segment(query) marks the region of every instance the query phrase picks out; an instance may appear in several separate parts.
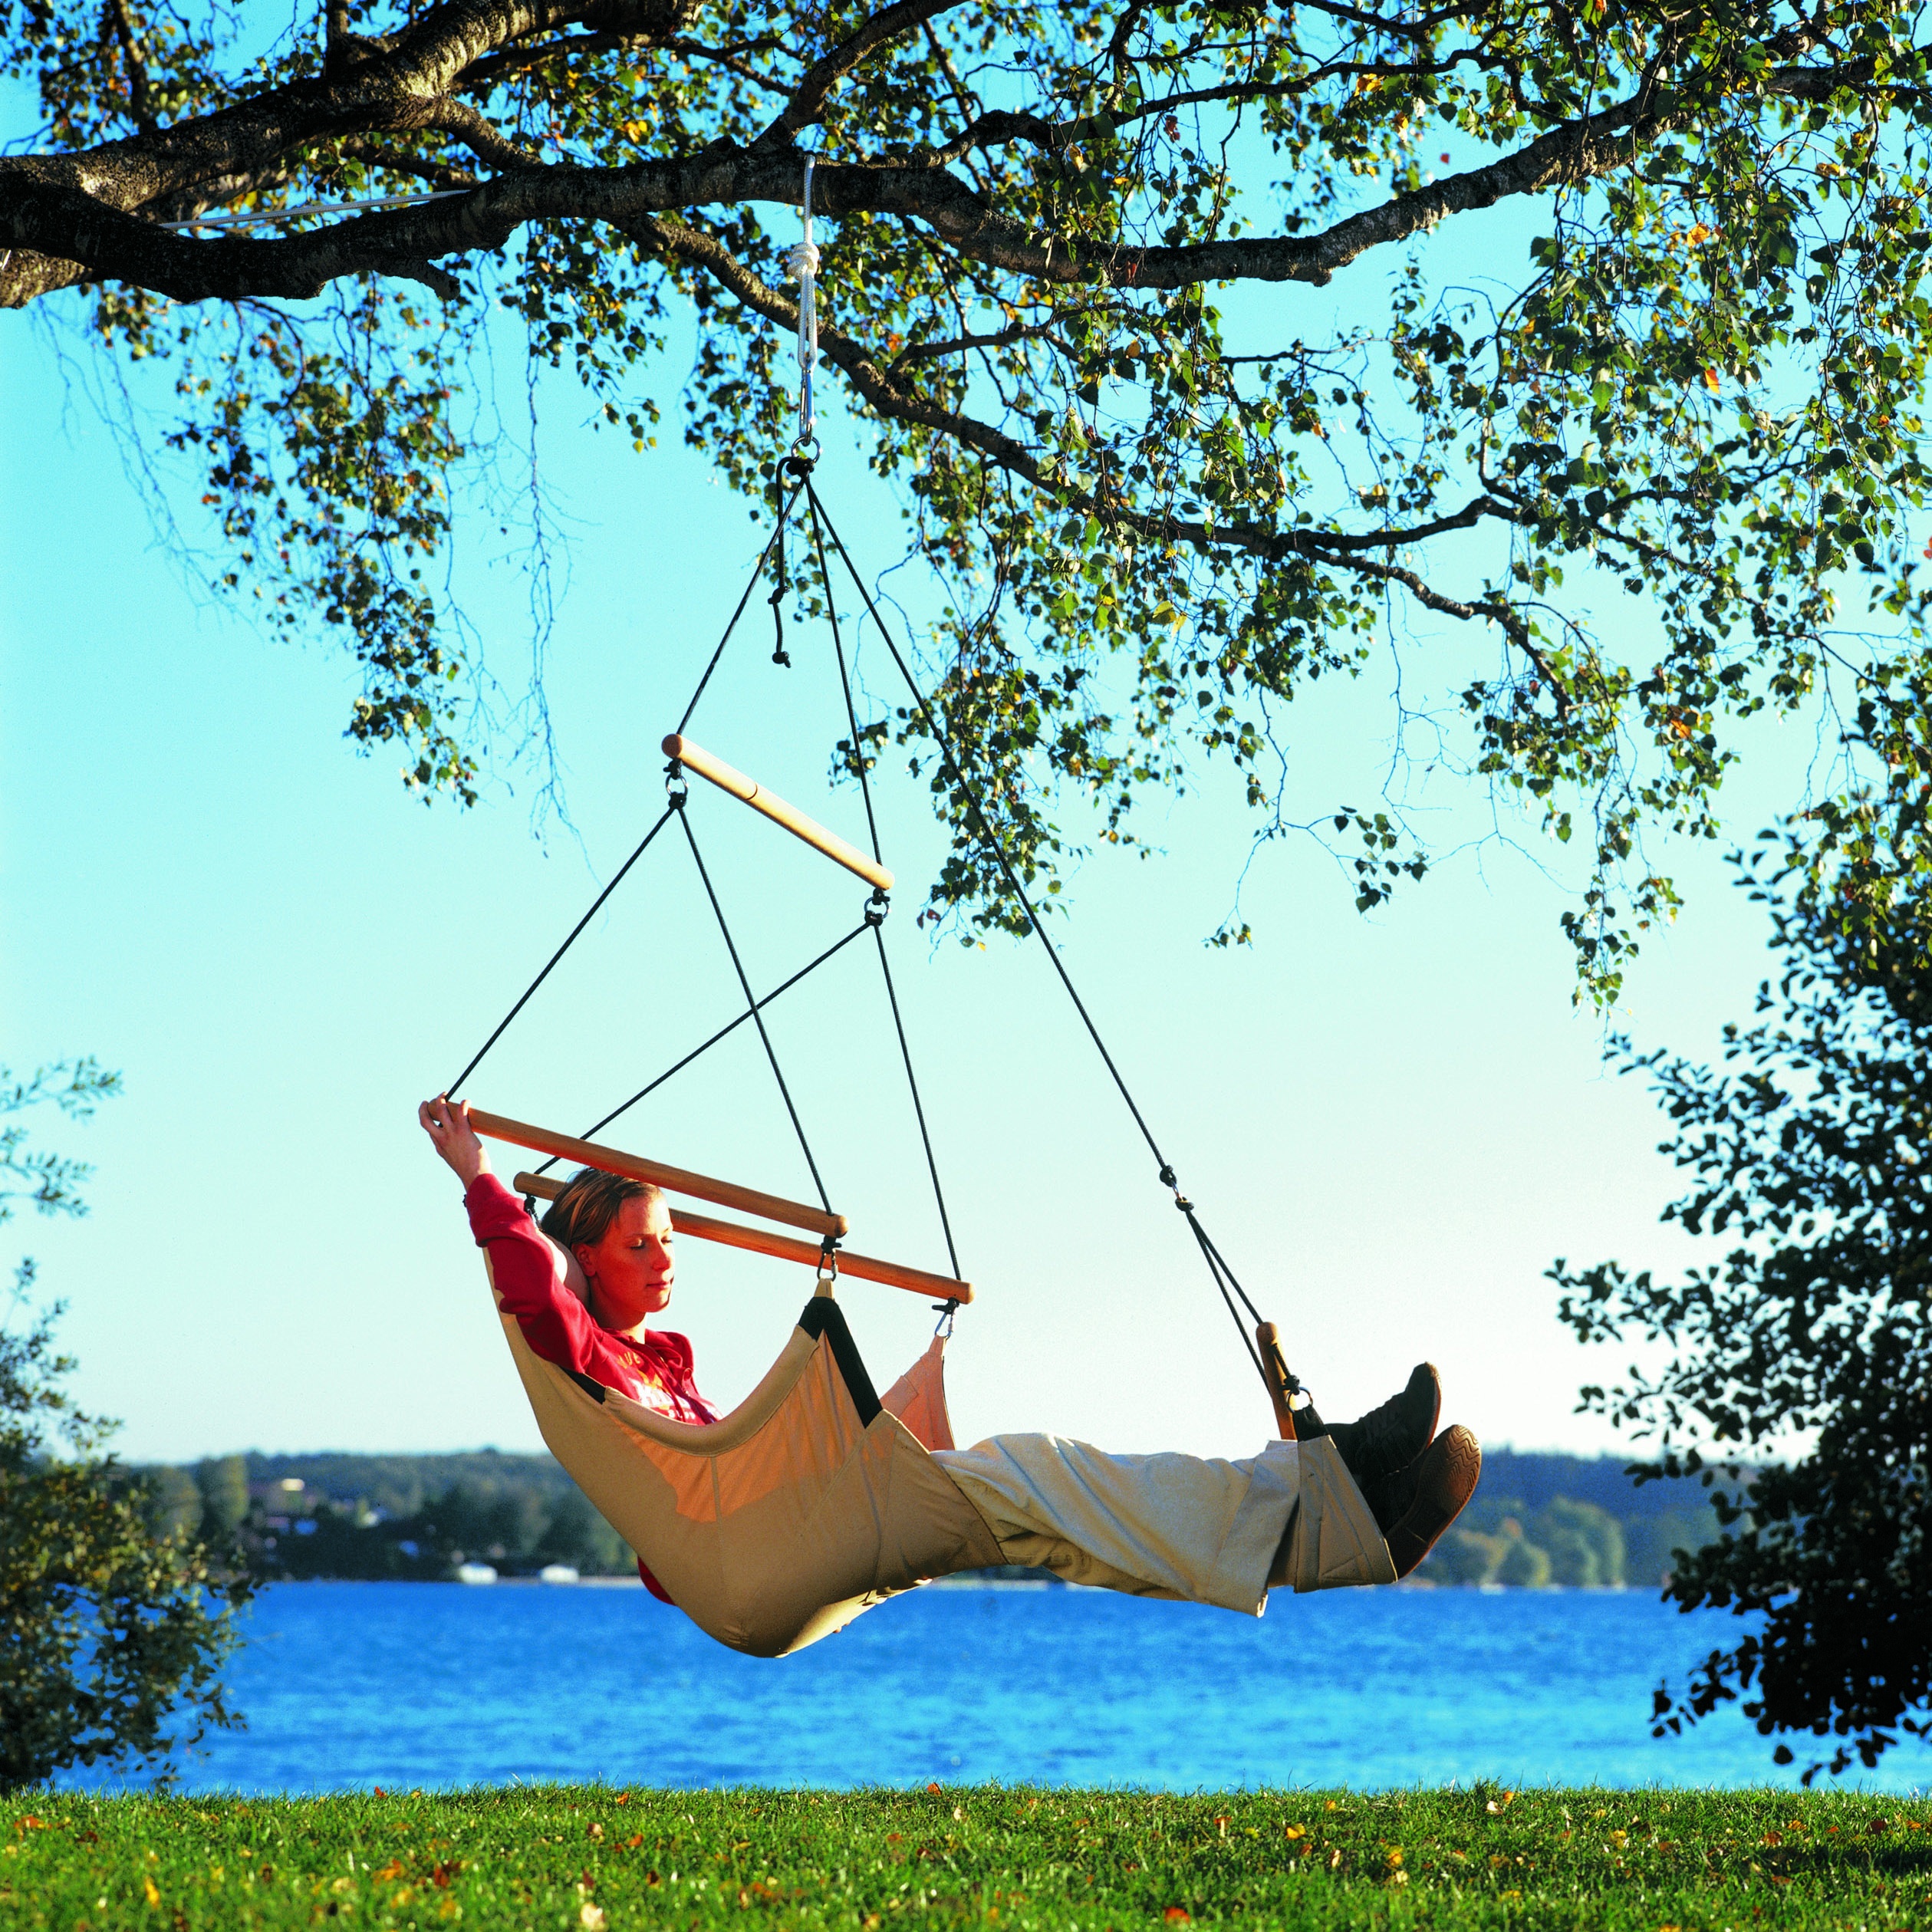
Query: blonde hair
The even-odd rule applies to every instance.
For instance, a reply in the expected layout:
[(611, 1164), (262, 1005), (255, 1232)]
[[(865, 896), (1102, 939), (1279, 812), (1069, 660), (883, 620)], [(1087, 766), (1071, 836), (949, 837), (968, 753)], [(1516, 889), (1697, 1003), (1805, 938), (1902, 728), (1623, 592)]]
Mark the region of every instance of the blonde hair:
[(636, 1197), (662, 1197), (662, 1190), (650, 1183), (587, 1167), (575, 1174), (539, 1220), (541, 1231), (567, 1251), (600, 1241), (616, 1219), (625, 1200)]

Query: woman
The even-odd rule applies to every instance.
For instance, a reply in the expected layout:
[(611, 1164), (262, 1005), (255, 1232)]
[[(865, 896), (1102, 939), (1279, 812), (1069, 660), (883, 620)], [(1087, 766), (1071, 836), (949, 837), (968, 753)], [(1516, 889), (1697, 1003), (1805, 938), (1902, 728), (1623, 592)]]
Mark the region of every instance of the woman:
[[(1271, 1587), (1310, 1588), (1394, 1581), (1414, 1569), (1474, 1492), (1481, 1459), (1474, 1437), (1460, 1425), (1436, 1436), (1440, 1391), (1434, 1368), (1422, 1364), (1402, 1391), (1365, 1416), (1308, 1443), (1271, 1442), (1259, 1456), (1237, 1463), (1181, 1456), (1115, 1456), (1048, 1435), (1011, 1435), (933, 1456), (981, 1518), (1006, 1562), (1047, 1567), (1068, 1580), (1139, 1594), (1182, 1598), (1259, 1614)], [(419, 1121), (461, 1183), (475, 1239), (487, 1250), (499, 1302), (538, 1356), (677, 1421), (703, 1423), (718, 1419), (696, 1387), (692, 1349), (683, 1336), (650, 1325), (669, 1306), (675, 1276), (672, 1218), (662, 1193), (645, 1183), (587, 1169), (575, 1177), (538, 1225), (495, 1176), (462, 1108), (440, 1096), (419, 1108)], [(640, 1562), (640, 1572), (657, 1595), (671, 1601)]]

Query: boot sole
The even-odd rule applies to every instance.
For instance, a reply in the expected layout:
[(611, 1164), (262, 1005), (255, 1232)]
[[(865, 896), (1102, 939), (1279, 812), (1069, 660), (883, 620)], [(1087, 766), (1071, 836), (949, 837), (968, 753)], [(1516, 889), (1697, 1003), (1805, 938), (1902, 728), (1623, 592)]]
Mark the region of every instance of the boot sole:
[(1479, 1444), (1472, 1432), (1463, 1425), (1455, 1425), (1435, 1438), (1420, 1460), (1417, 1496), (1405, 1514), (1387, 1534), (1387, 1544), (1398, 1579), (1413, 1572), (1454, 1522), (1475, 1492), (1479, 1479), (1482, 1459)]

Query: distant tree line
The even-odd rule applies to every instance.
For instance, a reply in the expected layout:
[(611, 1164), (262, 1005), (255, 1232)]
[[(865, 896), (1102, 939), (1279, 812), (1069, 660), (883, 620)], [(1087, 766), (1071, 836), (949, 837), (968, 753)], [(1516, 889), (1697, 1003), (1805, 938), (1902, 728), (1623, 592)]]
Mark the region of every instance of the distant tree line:
[[(463, 1562), (485, 1562), (511, 1576), (563, 1562), (585, 1575), (624, 1575), (634, 1568), (634, 1555), (549, 1456), (487, 1451), (447, 1455), (238, 1455), (144, 1470), (155, 1529), (173, 1537), (238, 1542), (262, 1579), (449, 1580)], [(1674, 1550), (1694, 1550), (1716, 1534), (1716, 1519), (1696, 1483), (1660, 1483), (1637, 1489), (1617, 1460), (1494, 1452), (1477, 1496), (1421, 1573), (1437, 1585), (1655, 1588), (1675, 1568)]]
[(219, 1533), (236, 1539), (261, 1580), (448, 1580), (465, 1562), (487, 1562), (504, 1574), (533, 1573), (548, 1564), (567, 1564), (585, 1575), (624, 1575), (634, 1568), (635, 1557), (550, 1458), (485, 1453), (446, 1456), (229, 1456), (145, 1470), (151, 1519), (157, 1532), (183, 1539)]
[(1477, 1494), (1423, 1566), (1422, 1576), (1440, 1585), (1539, 1588), (1657, 1588), (1682, 1568), (1687, 1557), (1719, 1535), (1719, 1517), (1701, 1486), (1694, 1482), (1674, 1481), (1635, 1486), (1620, 1459), (1519, 1454), (1504, 1450), (1489, 1455)]

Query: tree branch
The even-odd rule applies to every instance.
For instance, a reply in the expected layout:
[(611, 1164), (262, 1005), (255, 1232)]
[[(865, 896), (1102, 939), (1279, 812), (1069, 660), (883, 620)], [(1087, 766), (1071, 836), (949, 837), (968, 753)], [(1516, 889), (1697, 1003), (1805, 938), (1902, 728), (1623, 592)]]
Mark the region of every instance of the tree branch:
[(857, 31), (808, 69), (785, 108), (752, 144), (755, 149), (790, 144), (795, 134), (815, 122), (831, 89), (857, 67), (874, 48), (906, 35), (937, 15), (963, 3), (962, 0), (896, 0), (866, 21)]
[(151, 106), (151, 94), (146, 66), (139, 51), (136, 29), (125, 0), (108, 0), (109, 12), (129, 74), (130, 108), (133, 119), (144, 133), (153, 133), (157, 124)]
[[(846, 374), (862, 397), (884, 415), (939, 431), (959, 443), (979, 449), (997, 464), (1060, 503), (1156, 541), (1183, 543), (1205, 551), (1229, 548), (1275, 561), (1302, 558), (1406, 588), (1429, 610), (1463, 620), (1486, 618), (1496, 622), (1548, 678), (1561, 708), (1568, 697), (1536, 647), (1520, 614), (1492, 600), (1460, 601), (1436, 590), (1411, 568), (1362, 555), (1370, 550), (1399, 548), (1453, 530), (1472, 528), (1486, 518), (1514, 521), (1506, 505), (1484, 493), (1457, 511), (1414, 527), (1364, 533), (1273, 530), (1256, 525), (1211, 526), (1199, 521), (1127, 512), (1088, 491), (1049, 476), (1030, 451), (994, 426), (930, 401), (896, 383), (861, 344), (821, 321), (820, 353)], [(673, 219), (652, 216), (624, 229), (656, 253), (702, 268), (748, 307), (783, 328), (797, 327), (797, 304), (739, 262), (716, 237)]]

